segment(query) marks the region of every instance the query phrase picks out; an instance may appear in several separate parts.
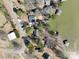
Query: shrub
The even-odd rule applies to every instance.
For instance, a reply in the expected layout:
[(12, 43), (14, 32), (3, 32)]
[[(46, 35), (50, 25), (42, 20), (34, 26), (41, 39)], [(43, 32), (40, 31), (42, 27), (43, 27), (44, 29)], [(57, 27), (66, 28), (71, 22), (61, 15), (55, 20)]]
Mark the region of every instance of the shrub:
[(52, 30), (47, 31), (52, 35), (54, 35), (54, 31)]
[(55, 19), (56, 18), (56, 14), (52, 14), (54, 15), (51, 15), (51, 19)]
[(15, 34), (18, 39), (20, 36), (18, 30), (14, 29)]
[(34, 29), (32, 28), (34, 27), (30, 27), (26, 28), (26, 34), (30, 36), (32, 35)]
[(59, 2), (58, 5), (59, 7), (63, 5), (63, 2)]
[(34, 49), (34, 47), (31, 43), (28, 45), (29, 51), (29, 53), (32, 53)]

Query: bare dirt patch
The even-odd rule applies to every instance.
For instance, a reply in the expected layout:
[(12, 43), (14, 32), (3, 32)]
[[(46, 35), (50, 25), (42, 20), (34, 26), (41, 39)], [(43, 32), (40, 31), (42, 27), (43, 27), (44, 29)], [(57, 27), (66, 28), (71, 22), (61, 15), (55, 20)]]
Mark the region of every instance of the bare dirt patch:
[(1, 11), (0, 12), (0, 27), (3, 26), (3, 25), (6, 21), (6, 19), (4, 15), (3, 15)]

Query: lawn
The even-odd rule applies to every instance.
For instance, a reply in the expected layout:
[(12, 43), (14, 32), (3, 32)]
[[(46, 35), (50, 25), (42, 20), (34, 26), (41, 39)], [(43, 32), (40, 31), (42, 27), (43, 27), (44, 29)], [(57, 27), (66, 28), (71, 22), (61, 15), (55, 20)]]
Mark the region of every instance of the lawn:
[(67, 0), (69, 1), (65, 2), (61, 8), (62, 8), (63, 12), (61, 15), (56, 17), (56, 19), (52, 19), (49, 23), (50, 23), (50, 29), (55, 30), (53, 31), (57, 30), (60, 31), (61, 34), (64, 39), (68, 39), (70, 43), (70, 47), (69, 45), (68, 49), (77, 50), (79, 50), (79, 46), (78, 48), (79, 42), (79, 0)]

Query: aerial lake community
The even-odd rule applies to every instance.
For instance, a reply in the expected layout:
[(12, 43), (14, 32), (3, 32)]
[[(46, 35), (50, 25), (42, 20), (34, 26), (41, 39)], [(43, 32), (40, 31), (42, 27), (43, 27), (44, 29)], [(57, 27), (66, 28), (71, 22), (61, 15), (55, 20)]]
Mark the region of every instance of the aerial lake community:
[(79, 0), (0, 0), (0, 59), (79, 59), (79, 27)]

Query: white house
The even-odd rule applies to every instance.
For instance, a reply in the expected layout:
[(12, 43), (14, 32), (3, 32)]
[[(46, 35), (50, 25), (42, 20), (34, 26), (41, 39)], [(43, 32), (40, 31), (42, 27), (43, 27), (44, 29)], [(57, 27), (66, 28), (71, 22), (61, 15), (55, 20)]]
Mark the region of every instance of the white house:
[(17, 38), (16, 37), (15, 32), (12, 32), (8, 34), (8, 36), (9, 40), (13, 40)]
[(68, 42), (64, 45), (68, 47), (70, 44), (69, 42)]
[(66, 0), (61, 0), (61, 2), (64, 2), (68, 0)]
[(62, 12), (63, 11), (59, 8), (57, 8), (55, 12), (56, 15), (60, 16)]

